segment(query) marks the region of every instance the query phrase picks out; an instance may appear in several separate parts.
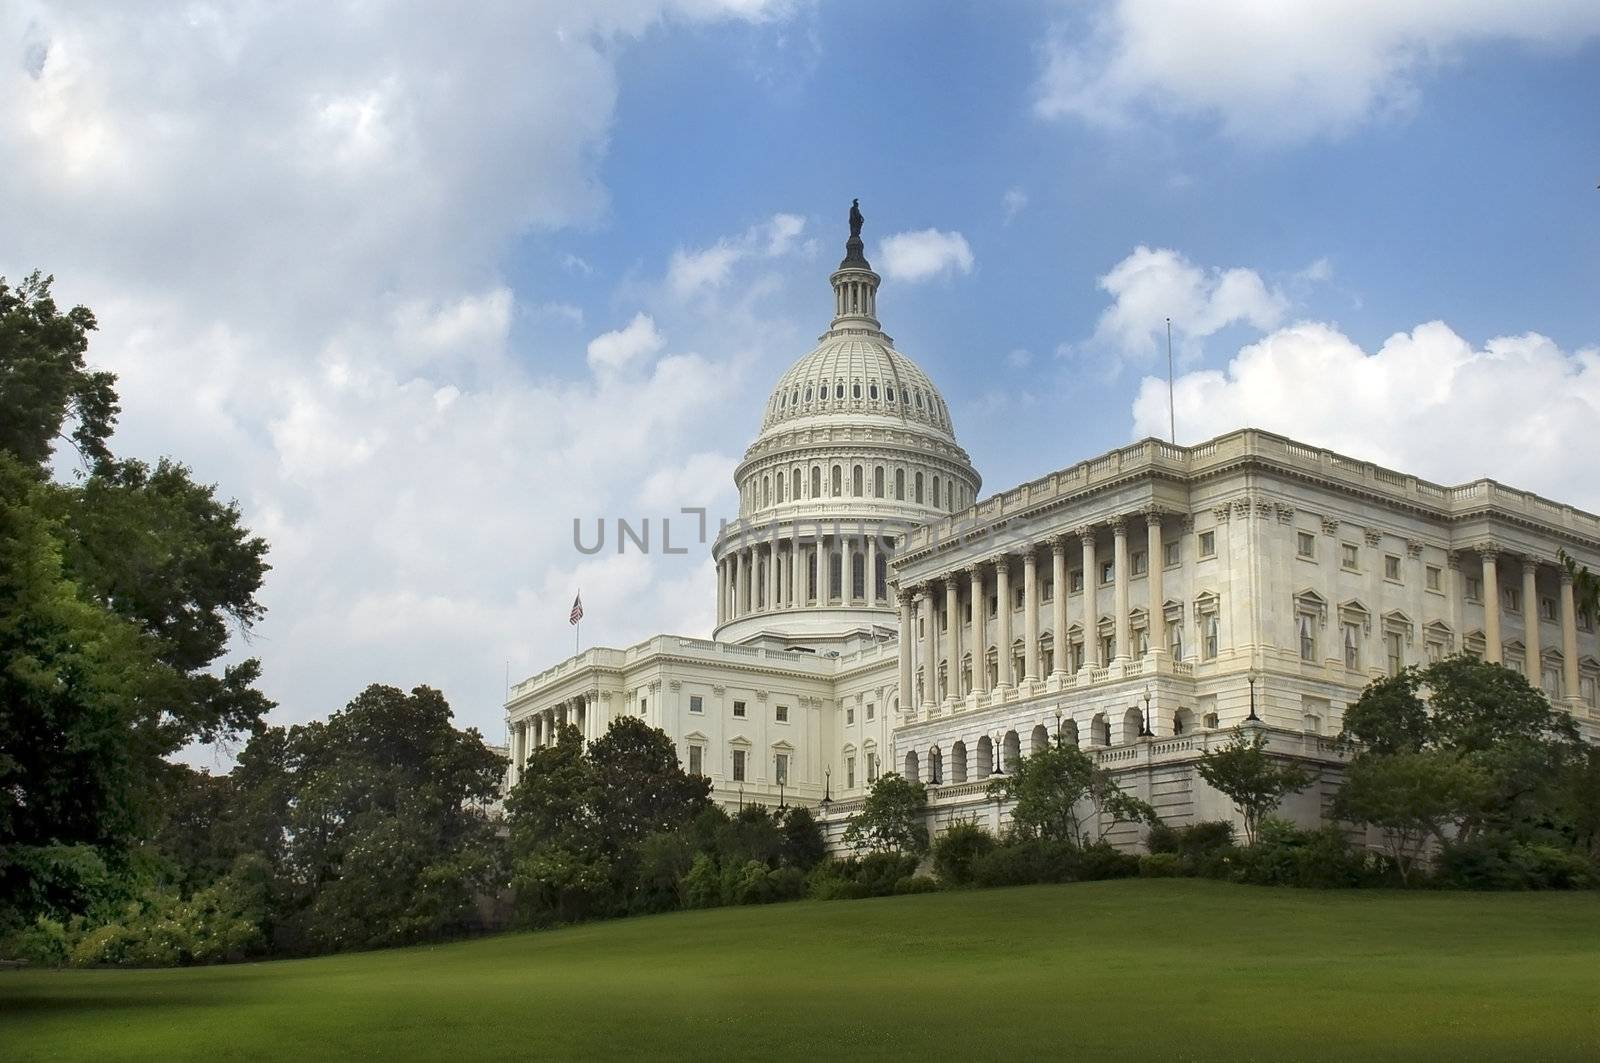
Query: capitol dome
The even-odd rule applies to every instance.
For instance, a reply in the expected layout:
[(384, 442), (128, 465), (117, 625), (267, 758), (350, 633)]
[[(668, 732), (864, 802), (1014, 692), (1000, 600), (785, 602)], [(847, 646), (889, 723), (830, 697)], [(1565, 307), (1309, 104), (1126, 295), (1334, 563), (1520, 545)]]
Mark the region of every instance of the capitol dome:
[(729, 641), (751, 641), (763, 637), (826, 643), (866, 635), (896, 619), (888, 568), (896, 548), (910, 529), (975, 504), (981, 480), (955, 435), (948, 405), (926, 372), (898, 349), (876, 319), (879, 278), (864, 256), (859, 210), (853, 207), (845, 258), (832, 276), (834, 318), (814, 349), (788, 367), (767, 401), (759, 434), (734, 473), (740, 495), (739, 520), (726, 526), (713, 548), (719, 583), (717, 638)]

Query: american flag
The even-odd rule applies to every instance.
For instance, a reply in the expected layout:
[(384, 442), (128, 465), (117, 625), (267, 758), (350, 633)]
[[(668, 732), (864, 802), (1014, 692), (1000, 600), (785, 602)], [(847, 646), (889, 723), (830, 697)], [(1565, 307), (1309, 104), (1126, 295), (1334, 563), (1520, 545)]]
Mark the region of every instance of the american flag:
[(580, 592), (575, 598), (569, 616), (569, 624), (574, 625), (578, 624), (584, 615)]

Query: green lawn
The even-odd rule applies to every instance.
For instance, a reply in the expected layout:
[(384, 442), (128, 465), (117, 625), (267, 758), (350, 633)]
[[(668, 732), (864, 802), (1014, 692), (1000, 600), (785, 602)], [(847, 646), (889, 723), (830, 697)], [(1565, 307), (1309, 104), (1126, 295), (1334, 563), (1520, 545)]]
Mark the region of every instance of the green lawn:
[(1171, 880), (1116, 882), (683, 913), (446, 946), (209, 969), (124, 972), (0, 972), (0, 1059), (521, 1059), (655, 1058), (708, 1060), (865, 1057), (926, 1060), (990, 1058), (1600, 1060), (1600, 898), (1592, 894), (1487, 895), (1271, 890)]

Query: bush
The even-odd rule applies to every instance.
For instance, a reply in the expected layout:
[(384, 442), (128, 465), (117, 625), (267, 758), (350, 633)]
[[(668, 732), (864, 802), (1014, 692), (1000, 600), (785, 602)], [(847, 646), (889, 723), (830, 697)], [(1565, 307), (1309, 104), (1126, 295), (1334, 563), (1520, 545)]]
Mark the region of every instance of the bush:
[(905, 895), (938, 892), (939, 884), (931, 877), (923, 875), (912, 875), (898, 879), (893, 890), (896, 895)]
[(1145, 878), (1158, 878), (1181, 877), (1188, 873), (1181, 857), (1174, 852), (1153, 852), (1139, 857), (1139, 876)]
[(713, 908), (723, 905), (721, 870), (713, 857), (706, 853), (701, 853), (696, 856), (690, 869), (683, 881), (682, 890), (685, 908)]
[(997, 887), (1044, 883), (1059, 883), (1072, 881), (1079, 877), (1082, 855), (1078, 847), (1068, 842), (1035, 838), (1019, 838), (1013, 837), (997, 845), (973, 861), (972, 882), (980, 887)]
[(935, 840), (932, 848), (934, 868), (941, 882), (947, 886), (962, 887), (973, 885), (976, 861), (994, 849), (997, 843), (993, 835), (975, 823), (959, 822), (952, 825)]
[(1190, 860), (1199, 860), (1219, 853), (1232, 847), (1234, 839), (1233, 824), (1223, 821), (1204, 821), (1192, 825), (1175, 828), (1159, 822), (1151, 827), (1147, 842), (1150, 852), (1175, 854)]
[(1132, 877), (1139, 875), (1139, 859), (1137, 855), (1123, 852), (1107, 842), (1101, 841), (1085, 847), (1081, 852), (1079, 860), (1078, 878), (1084, 881), (1091, 881)]
[(1255, 846), (1234, 849), (1220, 865), (1232, 871), (1227, 877), (1249, 884), (1291, 886), (1314, 888), (1342, 888), (1379, 884), (1383, 877), (1381, 869), (1362, 852), (1351, 848), (1341, 828), (1329, 825), (1307, 832), (1280, 818), (1267, 818), (1259, 825)]
[(814, 869), (808, 883), (808, 895), (816, 899), (852, 899), (892, 895), (900, 881), (913, 875), (919, 862), (915, 856), (891, 852), (879, 852), (860, 857), (825, 860)]
[(0, 944), (0, 958), (20, 961), (31, 965), (51, 967), (60, 966), (67, 962), (69, 955), (69, 938), (66, 926), (61, 922), (39, 914), (32, 925), (20, 929), (7, 936)]
[(1592, 862), (1578, 852), (1547, 844), (1521, 842), (1501, 834), (1479, 834), (1468, 841), (1451, 843), (1442, 849), (1436, 861), (1438, 884), (1451, 888), (1485, 890), (1569, 889), (1594, 888), (1600, 884), (1600, 875)]

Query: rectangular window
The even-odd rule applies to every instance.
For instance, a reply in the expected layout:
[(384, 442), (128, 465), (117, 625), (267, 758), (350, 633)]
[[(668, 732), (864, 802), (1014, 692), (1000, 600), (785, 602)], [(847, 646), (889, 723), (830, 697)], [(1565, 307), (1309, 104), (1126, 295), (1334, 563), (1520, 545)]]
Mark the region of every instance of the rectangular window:
[(1054, 587), (1053, 580), (1045, 580), (1041, 582), (1041, 600), (1045, 602), (1053, 601), (1053, 593)]
[(1431, 640), (1426, 643), (1426, 652), (1429, 663), (1436, 663), (1442, 660), (1446, 655), (1446, 649), (1445, 644), (1436, 640)]
[(852, 756), (846, 758), (846, 785), (847, 789), (854, 789), (855, 781), (856, 758)]
[(865, 709), (865, 719), (870, 722), (875, 718), (875, 707), (873, 703), (867, 703)]
[(647, 699), (642, 697), (639, 700), (639, 714), (642, 716), (646, 715), (647, 711)]
[(1100, 581), (1102, 585), (1108, 585), (1113, 583), (1115, 579), (1115, 561), (1106, 561), (1101, 564)]
[(1198, 556), (1202, 558), (1215, 558), (1215, 531), (1206, 531), (1198, 534), (1197, 540)]
[(1550, 621), (1555, 621), (1557, 618), (1557, 604), (1554, 598), (1542, 597), (1540, 600), (1540, 615), (1543, 620)]
[(1316, 539), (1314, 534), (1302, 531), (1297, 534), (1297, 556), (1309, 559), (1314, 559), (1316, 555)]
[(742, 701), (734, 701), (732, 705), (732, 713), (735, 718), (746, 718), (746, 703)]
[(1521, 613), (1521, 595), (1520, 590), (1513, 588), (1507, 588), (1502, 592), (1505, 608), (1512, 613)]
[(1168, 630), (1169, 638), (1169, 651), (1174, 660), (1183, 660), (1183, 642), (1182, 625), (1179, 623), (1169, 624)]
[(1477, 603), (1481, 602), (1482, 593), (1481, 580), (1477, 577), (1470, 576), (1465, 578), (1465, 599), (1469, 602)]
[(1302, 613), (1297, 617), (1300, 659), (1307, 662), (1316, 662), (1317, 654), (1315, 633), (1316, 623), (1314, 617), (1309, 614)]
[(853, 706), (847, 707), (846, 716), (847, 725), (853, 725), (855, 721), (855, 710)]
[(877, 780), (877, 757), (876, 753), (868, 752), (866, 760), (866, 769), (867, 773), (866, 780), (869, 786)]
[(747, 754), (745, 750), (737, 749), (732, 752), (733, 782), (746, 782), (746, 760)]
[(1341, 566), (1347, 570), (1357, 570), (1359, 565), (1359, 551), (1357, 546), (1353, 544), (1341, 544)]
[(1202, 622), (1204, 634), (1203, 647), (1204, 658), (1208, 660), (1216, 659), (1219, 653), (1219, 617), (1213, 613), (1205, 616)]
[(1441, 591), (1442, 585), (1442, 570), (1437, 566), (1427, 566), (1425, 570), (1425, 585), (1427, 590), (1437, 592)]
[(1600, 707), (1600, 701), (1597, 701), (1597, 680), (1593, 675), (1580, 677), (1580, 697), (1591, 709)]
[(1401, 582), (1401, 562), (1399, 557), (1394, 555), (1385, 555), (1385, 579), (1390, 581)]
[(789, 758), (787, 754), (780, 753), (775, 755), (775, 776), (776, 782), (780, 785), (787, 785), (788, 781), (788, 764)]
[(776, 722), (785, 723), (789, 721), (789, 708), (785, 705), (778, 705), (775, 709), (775, 716)]
[(1083, 574), (1082, 570), (1075, 570), (1070, 573), (1069, 580), (1069, 584), (1071, 593), (1081, 593), (1083, 590)]
[(1132, 554), (1131, 561), (1131, 574), (1136, 576), (1144, 574), (1147, 570), (1147, 553), (1144, 551), (1137, 551)]
[(1403, 642), (1403, 636), (1398, 633), (1390, 633), (1386, 635), (1389, 672), (1390, 676), (1398, 676), (1404, 667)]
[(1344, 662), (1347, 669), (1354, 671), (1360, 670), (1360, 655), (1359, 634), (1357, 625), (1352, 623), (1345, 623), (1343, 628)]
[(1181, 541), (1172, 541), (1164, 544), (1163, 548), (1164, 556), (1164, 563), (1166, 567), (1174, 567), (1181, 563)]
[(695, 714), (699, 714), (703, 712), (703, 700), (701, 695), (691, 695), (689, 701), (689, 712)]
[(1025, 608), (1025, 588), (1019, 587), (1013, 592), (1014, 601), (1013, 610), (1017, 610)]
[(688, 774), (696, 776), (703, 775), (703, 748), (692, 744), (689, 748), (689, 765)]
[(998, 594), (988, 596), (988, 614), (990, 618), (995, 618), (998, 614)]
[(1107, 635), (1101, 637), (1101, 658), (1100, 663), (1103, 665), (1109, 665), (1116, 655), (1115, 635)]

